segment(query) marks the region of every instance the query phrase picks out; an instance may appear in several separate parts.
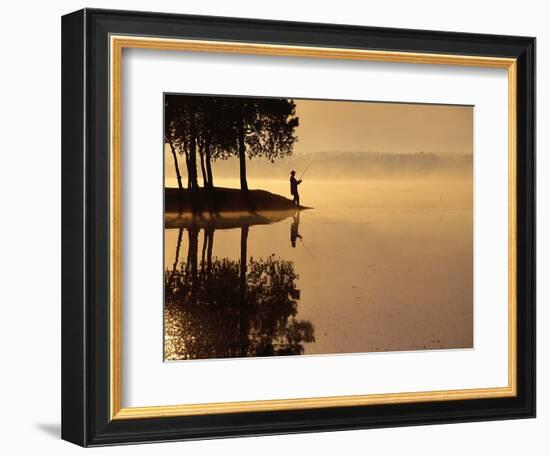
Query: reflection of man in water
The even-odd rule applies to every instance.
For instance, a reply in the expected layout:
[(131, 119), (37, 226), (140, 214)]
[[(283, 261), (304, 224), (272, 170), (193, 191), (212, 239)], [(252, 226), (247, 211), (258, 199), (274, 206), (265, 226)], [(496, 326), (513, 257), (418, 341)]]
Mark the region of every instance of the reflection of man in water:
[(298, 209), (295, 214), (293, 216), (293, 222), (291, 225), (290, 235), (292, 248), (296, 248), (296, 242), (297, 238), (302, 239), (302, 237), (298, 232), (300, 220), (300, 212)]
[(300, 205), (300, 197), (298, 191), (298, 185), (301, 184), (302, 180), (297, 180), (295, 177), (296, 172), (293, 169), (290, 174), (291, 174), (290, 181), (290, 190), (291, 194), (293, 197), (293, 203), (296, 207)]

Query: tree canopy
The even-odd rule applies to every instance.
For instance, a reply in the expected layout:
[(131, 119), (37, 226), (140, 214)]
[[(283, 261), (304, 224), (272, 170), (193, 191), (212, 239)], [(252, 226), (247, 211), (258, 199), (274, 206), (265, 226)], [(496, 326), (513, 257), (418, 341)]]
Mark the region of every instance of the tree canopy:
[(296, 113), (296, 106), (293, 100), (278, 98), (266, 98), (214, 96), (179, 95), (170, 94), (165, 96), (165, 142), (169, 145), (174, 161), (179, 188), (183, 188), (178, 158), (184, 157), (188, 177), (187, 186), (190, 190), (198, 188), (198, 166), (200, 165), (204, 187), (214, 187), (212, 161), (237, 156), (239, 160), (240, 185), (242, 190), (248, 190), (246, 175), (246, 159), (264, 157), (273, 162), (277, 159), (292, 154), (294, 145), (297, 140), (295, 130), (299, 123)]

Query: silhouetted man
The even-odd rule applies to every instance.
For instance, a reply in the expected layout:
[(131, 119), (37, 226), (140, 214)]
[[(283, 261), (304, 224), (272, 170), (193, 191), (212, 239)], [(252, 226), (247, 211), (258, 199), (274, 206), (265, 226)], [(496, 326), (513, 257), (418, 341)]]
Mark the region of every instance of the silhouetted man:
[(296, 206), (300, 206), (300, 197), (298, 191), (298, 185), (301, 184), (302, 180), (297, 180), (295, 177), (296, 172), (293, 169), (290, 174), (291, 175), (290, 180), (290, 190), (291, 194), (293, 197), (293, 204)]

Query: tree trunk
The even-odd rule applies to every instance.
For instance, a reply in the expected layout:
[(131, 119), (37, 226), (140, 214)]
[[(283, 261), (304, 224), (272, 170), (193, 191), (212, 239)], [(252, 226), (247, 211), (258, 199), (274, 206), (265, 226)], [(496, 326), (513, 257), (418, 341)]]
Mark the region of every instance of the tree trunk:
[(187, 188), (190, 189), (191, 189), (192, 184), (191, 183), (191, 177), (190, 164), (189, 153), (187, 149), (185, 149), (185, 157), (187, 172)]
[(178, 184), (178, 188), (181, 190), (183, 189), (182, 180), (178, 162), (175, 148), (171, 140), (169, 143), (174, 161), (174, 163), (177, 179)]
[(203, 187), (205, 188), (209, 186), (205, 164), (204, 149), (204, 145), (201, 145), (199, 148), (200, 162), (203, 181)]
[(195, 120), (193, 116), (191, 116), (191, 132), (190, 143), (189, 172), (191, 183), (191, 189), (198, 189), (197, 156), (197, 144), (196, 135)]
[(210, 146), (208, 140), (205, 145), (206, 165), (208, 184), (210, 188), (214, 188), (211, 160)]
[(245, 139), (244, 126), (242, 123), (239, 127), (239, 136), (238, 140), (239, 152), (240, 177), (240, 183), (242, 191), (248, 191), (248, 187), (246, 173), (246, 150)]

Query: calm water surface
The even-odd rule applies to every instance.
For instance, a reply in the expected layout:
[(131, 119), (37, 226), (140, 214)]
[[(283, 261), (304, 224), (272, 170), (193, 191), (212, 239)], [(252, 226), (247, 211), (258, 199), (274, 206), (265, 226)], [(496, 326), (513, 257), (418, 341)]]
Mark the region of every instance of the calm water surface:
[[(455, 177), (448, 179), (394, 179), (359, 181), (305, 181), (300, 188), (302, 204), (314, 208), (297, 213), (275, 214), (270, 224), (244, 225), (236, 221), (231, 228), (221, 230), (207, 224), (198, 229), (165, 228), (165, 359), (170, 360), (302, 354), (321, 354), (473, 347), (472, 179)], [(250, 181), (249, 188), (260, 188), (289, 197), (288, 181)], [(238, 181), (216, 181), (217, 186), (238, 188)]]

